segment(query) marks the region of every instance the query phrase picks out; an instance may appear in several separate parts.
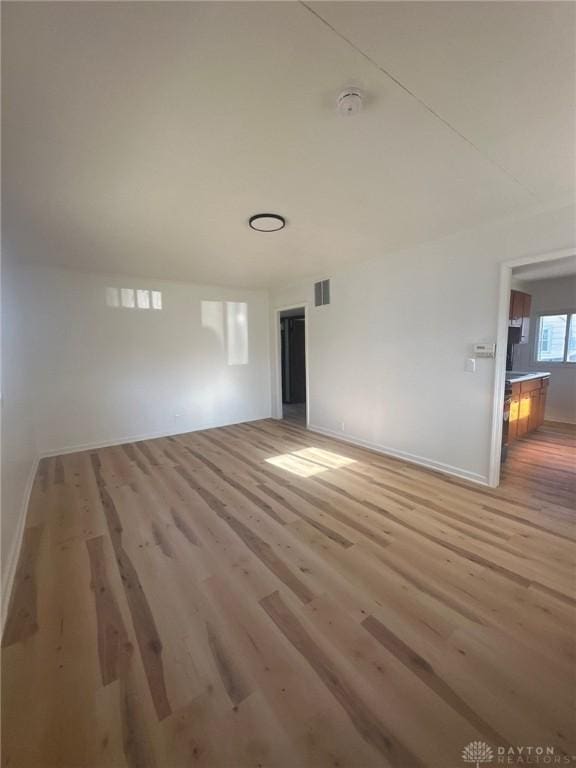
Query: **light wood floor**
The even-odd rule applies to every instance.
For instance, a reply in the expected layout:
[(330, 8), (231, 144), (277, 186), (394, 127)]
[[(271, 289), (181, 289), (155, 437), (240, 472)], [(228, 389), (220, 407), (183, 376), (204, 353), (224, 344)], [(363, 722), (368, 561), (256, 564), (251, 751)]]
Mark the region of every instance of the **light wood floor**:
[(549, 501), (554, 504), (562, 504), (576, 512), (576, 426), (546, 421), (543, 426), (526, 437), (511, 443), (508, 459), (502, 466), (501, 484), (504, 489), (521, 494), (529, 493), (535, 498), (544, 502)]
[[(284, 422), (264, 421), (43, 460), (36, 478), (12, 604), (3, 641), (3, 763), (4, 767), (128, 768), (366, 768), (392, 766), (462, 767), (461, 751), (468, 742), (481, 739), (492, 745), (553, 745), (557, 755), (574, 755), (575, 656), (574, 511), (564, 488), (568, 461), (560, 482), (525, 483), (518, 475), (520, 457), (508, 465), (503, 489), (489, 490), (325, 438)], [(558, 439), (547, 433), (544, 451), (557, 450)], [(539, 466), (538, 451), (526, 450)]]

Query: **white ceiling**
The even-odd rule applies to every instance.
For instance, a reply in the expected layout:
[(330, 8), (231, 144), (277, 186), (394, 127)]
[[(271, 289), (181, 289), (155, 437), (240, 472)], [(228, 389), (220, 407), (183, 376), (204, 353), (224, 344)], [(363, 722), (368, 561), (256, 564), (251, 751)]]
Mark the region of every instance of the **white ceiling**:
[[(414, 2), (226, 3), (142, 3), (3, 3), (3, 218), (5, 246), (22, 258), (78, 268), (253, 287), (287, 283), (308, 275), (328, 275), (335, 268), (542, 205), (563, 204), (575, 198), (574, 4), (561, 2)], [(335, 114), (335, 97), (349, 83), (365, 89), (366, 109), (353, 119)], [(262, 234), (248, 229), (247, 217), (261, 211), (280, 212), (289, 223), (282, 232)]]
[(531, 281), (545, 279), (574, 276), (576, 275), (576, 253), (575, 255), (558, 259), (531, 264), (515, 268), (513, 272), (514, 277), (524, 281)]

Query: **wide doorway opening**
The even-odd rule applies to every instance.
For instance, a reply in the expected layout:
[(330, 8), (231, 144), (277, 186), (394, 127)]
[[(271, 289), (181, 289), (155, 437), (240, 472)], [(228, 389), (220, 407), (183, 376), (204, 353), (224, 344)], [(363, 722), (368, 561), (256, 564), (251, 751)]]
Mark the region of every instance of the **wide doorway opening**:
[(280, 318), (281, 387), (282, 405), (282, 418), (306, 427), (307, 419), (307, 405), (306, 394), (307, 390), (306, 353), (306, 316), (304, 306), (280, 311)]
[[(557, 258), (544, 257), (540, 262), (532, 258), (528, 263), (511, 265), (504, 285), (502, 329), (504, 333), (506, 362), (501, 386), (503, 390), (502, 435), (499, 471), (497, 477), (502, 488), (531, 499), (571, 510), (576, 492), (576, 361), (576, 254), (562, 255)], [(500, 355), (505, 353), (501, 344)]]

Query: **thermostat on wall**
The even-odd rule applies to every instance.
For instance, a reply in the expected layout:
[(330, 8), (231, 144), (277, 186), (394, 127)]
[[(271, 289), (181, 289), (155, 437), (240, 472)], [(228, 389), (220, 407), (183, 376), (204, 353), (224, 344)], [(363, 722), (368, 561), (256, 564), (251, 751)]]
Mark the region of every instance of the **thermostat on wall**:
[(494, 358), (495, 356), (496, 344), (474, 344), (474, 353), (475, 357), (480, 358)]

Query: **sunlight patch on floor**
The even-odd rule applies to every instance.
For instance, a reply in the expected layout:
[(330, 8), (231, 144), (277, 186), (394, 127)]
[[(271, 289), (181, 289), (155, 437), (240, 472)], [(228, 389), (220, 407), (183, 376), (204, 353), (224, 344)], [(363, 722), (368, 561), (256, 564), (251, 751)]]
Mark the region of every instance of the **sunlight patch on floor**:
[(266, 459), (266, 462), (292, 473), (302, 477), (309, 477), (325, 471), (326, 467), (312, 463), (300, 458), (296, 457), (291, 454), (286, 454)]
[(311, 447), (273, 457), (266, 459), (266, 462), (292, 473), (302, 477), (310, 477), (326, 471), (330, 469), (337, 469), (356, 462), (355, 460), (322, 449)]
[(338, 468), (356, 463), (356, 461), (347, 457), (315, 447), (310, 447), (293, 452), (293, 456), (298, 456), (313, 462), (324, 466), (327, 468)]

